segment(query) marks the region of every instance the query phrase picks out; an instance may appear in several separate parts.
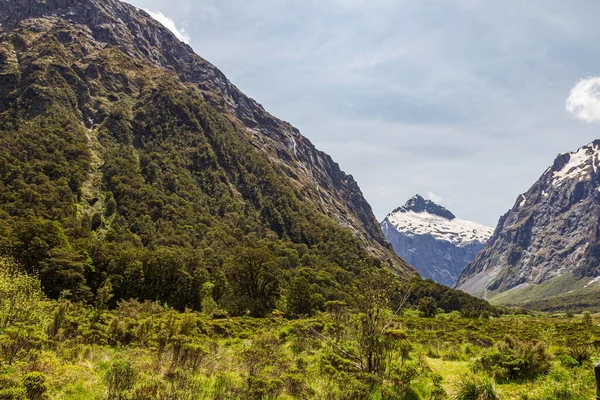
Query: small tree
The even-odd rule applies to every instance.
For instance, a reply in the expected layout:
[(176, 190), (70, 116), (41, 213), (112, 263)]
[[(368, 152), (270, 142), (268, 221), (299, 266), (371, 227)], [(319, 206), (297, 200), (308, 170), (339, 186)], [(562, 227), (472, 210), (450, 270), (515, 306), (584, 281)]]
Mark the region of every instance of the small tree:
[(362, 271), (353, 294), (354, 302), (358, 312), (353, 318), (348, 335), (358, 350), (357, 355), (344, 349), (333, 342), (333, 347), (340, 356), (349, 360), (357, 369), (370, 374), (384, 374), (386, 367), (386, 362), (390, 359), (389, 354), (393, 348), (393, 335), (387, 334), (395, 316), (397, 316), (408, 296), (403, 297), (394, 314), (389, 308), (390, 300), (397, 289), (395, 283), (396, 281), (389, 271), (375, 267), (365, 267)]
[(277, 266), (277, 258), (266, 248), (257, 248), (243, 247), (237, 249), (231, 262), (227, 270), (227, 277), (233, 289), (239, 311), (247, 310), (250, 315), (258, 317), (264, 316), (274, 308), (276, 298), (279, 293), (279, 284)]
[(287, 299), (289, 312), (294, 315), (312, 315), (313, 311), (313, 304), (310, 284), (308, 280), (305, 276), (298, 276), (293, 279), (290, 284), (290, 288)]
[(215, 286), (212, 282), (206, 282), (202, 285), (201, 294), (201, 298), (202, 298), (201, 302), (202, 312), (207, 315), (211, 316), (218, 310), (218, 306), (213, 297), (213, 290)]
[(99, 309), (106, 309), (111, 299), (114, 297), (113, 292), (113, 287), (110, 279), (107, 279), (102, 286), (98, 289), (96, 297), (96, 307)]
[(591, 315), (589, 311), (587, 311), (583, 313), (583, 324), (587, 326), (591, 326), (593, 325), (593, 321)]
[(418, 311), (425, 317), (429, 318), (434, 317), (437, 313), (437, 302), (431, 297), (422, 297), (418, 303)]

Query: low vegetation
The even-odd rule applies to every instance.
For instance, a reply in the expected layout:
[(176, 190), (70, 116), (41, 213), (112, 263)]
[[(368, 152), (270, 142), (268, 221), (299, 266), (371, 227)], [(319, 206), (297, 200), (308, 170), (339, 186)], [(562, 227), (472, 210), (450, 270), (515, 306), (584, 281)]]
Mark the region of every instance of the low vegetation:
[(432, 314), (429, 302), (436, 301), (432, 295), (426, 302), (411, 302), (411, 286), (397, 286), (381, 271), (363, 272), (352, 298), (352, 307), (341, 301), (325, 302), (322, 313), (290, 317), (277, 310), (262, 318), (248, 316), (232, 317), (211, 303), (210, 312), (177, 311), (163, 303), (133, 300), (121, 301), (112, 309), (107, 306), (111, 300), (111, 288), (105, 288), (92, 303), (76, 302), (64, 296), (56, 300), (47, 300), (36, 277), (27, 275), (6, 261), (0, 267), (0, 399), (385, 399), (514, 399), (531, 400), (592, 398), (595, 387), (591, 360), (598, 354), (600, 332), (591, 315), (580, 317), (524, 315), (505, 311), (503, 315), (484, 312), (477, 316), (439, 310)]

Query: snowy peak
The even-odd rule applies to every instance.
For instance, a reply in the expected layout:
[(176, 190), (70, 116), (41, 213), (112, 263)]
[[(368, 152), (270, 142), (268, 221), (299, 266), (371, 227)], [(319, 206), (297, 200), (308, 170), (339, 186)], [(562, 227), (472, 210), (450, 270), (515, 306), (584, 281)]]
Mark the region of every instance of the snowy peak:
[(405, 205), (396, 209), (386, 217), (381, 224), (385, 237), (392, 245), (397, 254), (404, 258), (419, 271), (423, 278), (431, 278), (440, 283), (453, 287), (465, 265), (472, 261), (482, 248), (492, 234), (492, 229), (480, 224), (459, 219), (447, 209), (418, 195), (407, 201)]
[(393, 211), (390, 215), (398, 212), (403, 213), (413, 212), (416, 213), (421, 213), (425, 212), (434, 215), (450, 220), (457, 218), (450, 211), (443, 207), (430, 200), (427, 200), (418, 194), (407, 201), (404, 206), (399, 207)]
[(445, 208), (429, 200), (425, 200), (421, 196), (417, 195), (412, 198), (403, 206), (398, 208), (388, 215), (382, 223), (384, 225), (389, 224), (397, 231), (409, 235), (429, 235), (438, 240), (450, 242), (458, 246), (462, 246), (476, 242), (485, 243), (493, 233), (493, 228), (474, 222), (462, 220), (457, 218), (449, 211)]
[(588, 181), (597, 173), (600, 166), (600, 141), (595, 141), (582, 147), (575, 152), (564, 153), (559, 155), (556, 159), (553, 166), (547, 171), (551, 173), (552, 181), (552, 186), (557, 187), (567, 182), (575, 180), (579, 182)]
[[(600, 173), (600, 139), (573, 151), (558, 155), (554, 162), (526, 193), (519, 196), (513, 208), (501, 218), (493, 236), (481, 253), (465, 268), (458, 281), (458, 288), (472, 294), (482, 296), (500, 296), (504, 292), (518, 293), (529, 285), (544, 285), (552, 279), (567, 276), (583, 282), (583, 278), (595, 278), (600, 276)], [(515, 300), (509, 295), (500, 298), (506, 303), (548, 300), (554, 295), (572, 293), (575, 286), (569, 286), (568, 292), (562, 293), (563, 286), (553, 286), (552, 295), (544, 290), (532, 290), (525, 299)]]

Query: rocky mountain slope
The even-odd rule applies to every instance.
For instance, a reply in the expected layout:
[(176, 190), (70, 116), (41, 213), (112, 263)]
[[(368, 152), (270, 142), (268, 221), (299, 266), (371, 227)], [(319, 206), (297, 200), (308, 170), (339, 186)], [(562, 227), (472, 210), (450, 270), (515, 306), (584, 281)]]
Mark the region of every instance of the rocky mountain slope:
[(438, 282), (453, 287), (461, 271), (479, 252), (493, 232), (492, 228), (473, 222), (458, 219), (449, 210), (417, 195), (407, 201), (405, 205), (396, 209), (381, 222), (382, 229), (386, 238), (392, 245), (396, 253), (416, 268), (424, 278), (431, 278)]
[(464, 270), (456, 287), (469, 293), (507, 303), (525, 303), (565, 295), (575, 298), (582, 289), (590, 290), (598, 286), (596, 277), (600, 276), (600, 141), (595, 141), (571, 153), (561, 154), (528, 191), (518, 197), (512, 209), (501, 218), (495, 231), (487, 246)]
[[(63, 51), (72, 56), (81, 57), (63, 72), (73, 78), (72, 86), (85, 99), (79, 99), (77, 106), (83, 122), (88, 128), (100, 125), (104, 116), (89, 103), (94, 100), (81, 85), (91, 75), (97, 75), (94, 62), (100, 52), (113, 48), (129, 61), (135, 63), (143, 62), (146, 67), (158, 67), (176, 75), (181, 83), (191, 88), (215, 109), (227, 115), (238, 128), (242, 128), (253, 145), (261, 150), (292, 182), (320, 212), (332, 218), (363, 241), (372, 253), (387, 259), (399, 269), (407, 269), (406, 264), (394, 256), (385, 240), (370, 207), (353, 177), (343, 172), (330, 156), (320, 151), (293, 126), (267, 113), (262, 106), (242, 93), (214, 66), (194, 53), (189, 46), (181, 42), (169, 31), (144, 12), (128, 4), (113, 0), (8, 0), (0, 3), (0, 29), (4, 32), (14, 31), (34, 33), (43, 38), (53, 35)], [(22, 70), (26, 65), (19, 65), (19, 48), (5, 46), (3, 54), (6, 67)], [(134, 91), (138, 88), (124, 76), (120, 90)], [(5, 34), (3, 41), (7, 44), (14, 38)]]
[(416, 271), (394, 253), (354, 179), (289, 124), (270, 115), (257, 103), (243, 94), (217, 69), (142, 10), (116, 0), (7, 0), (0, 2), (0, 220), (1, 246), (29, 270), (40, 273), (47, 292), (56, 297), (64, 290), (83, 298), (109, 282), (116, 298), (131, 296), (160, 300), (198, 308), (201, 298), (197, 289), (209, 280), (215, 286), (212, 295), (226, 303), (234, 276), (228, 276), (236, 249), (261, 247), (269, 257), (275, 255), (284, 281), (290, 281), (298, 269), (309, 267), (306, 277), (318, 304), (321, 298), (341, 297), (339, 283), (377, 259), (404, 275), (415, 275)]

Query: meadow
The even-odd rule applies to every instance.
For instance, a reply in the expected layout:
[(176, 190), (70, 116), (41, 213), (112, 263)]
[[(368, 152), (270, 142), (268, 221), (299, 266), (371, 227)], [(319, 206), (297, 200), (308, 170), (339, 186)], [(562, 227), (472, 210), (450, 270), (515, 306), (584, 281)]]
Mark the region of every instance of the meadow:
[(512, 312), (497, 316), (484, 312), (478, 318), (466, 317), (457, 311), (429, 310), (423, 302), (417, 307), (407, 306), (390, 309), (378, 300), (377, 291), (366, 292), (364, 302), (351, 308), (339, 300), (327, 303), (324, 310), (311, 317), (289, 319), (276, 310), (265, 318), (231, 317), (217, 308), (210, 313), (180, 312), (157, 302), (121, 301), (114, 310), (106, 307), (111, 293), (101, 293), (93, 306), (64, 299), (49, 300), (43, 295), (37, 278), (4, 268), (0, 274), (0, 399), (383, 399), (520, 399), (524, 400), (591, 399), (594, 395), (593, 361), (597, 360), (600, 343), (600, 330), (591, 314), (576, 315)]

